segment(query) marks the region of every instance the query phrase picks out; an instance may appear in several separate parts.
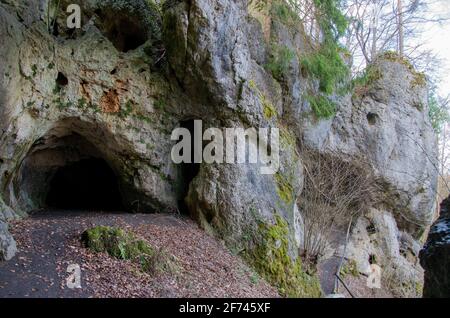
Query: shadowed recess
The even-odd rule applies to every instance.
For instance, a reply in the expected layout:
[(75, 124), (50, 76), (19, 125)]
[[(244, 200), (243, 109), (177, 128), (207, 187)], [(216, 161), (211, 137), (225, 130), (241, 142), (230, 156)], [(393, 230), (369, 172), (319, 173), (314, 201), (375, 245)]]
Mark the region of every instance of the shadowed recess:
[(104, 210), (110, 211), (123, 210), (122, 202), (118, 184), (116, 177), (113, 171), (104, 160), (93, 158), (81, 160), (59, 168), (51, 180), (49, 190), (46, 201), (47, 205), (54, 208), (69, 209)]
[(191, 153), (190, 155), (191, 159), (191, 163), (182, 163), (178, 166), (181, 172), (181, 199), (179, 203), (180, 211), (184, 214), (189, 214), (188, 209), (184, 201), (185, 197), (187, 196), (189, 191), (189, 187), (194, 178), (198, 175), (200, 168), (200, 163), (194, 163), (194, 120), (187, 120), (180, 123), (180, 127), (188, 129), (191, 135)]

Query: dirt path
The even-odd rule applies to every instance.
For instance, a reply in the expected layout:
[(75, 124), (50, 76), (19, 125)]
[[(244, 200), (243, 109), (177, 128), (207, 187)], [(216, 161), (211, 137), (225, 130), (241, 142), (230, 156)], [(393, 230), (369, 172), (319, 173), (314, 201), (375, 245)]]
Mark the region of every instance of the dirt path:
[[(0, 297), (135, 297), (278, 297), (277, 292), (243, 263), (240, 258), (233, 255), (216, 240), (203, 232), (190, 220), (173, 216), (153, 214), (135, 214), (49, 211), (42, 211), (24, 220), (11, 224), (11, 231), (17, 240), (19, 251), (16, 257), (9, 262), (0, 263)], [(127, 228), (148, 241), (155, 247), (162, 248), (176, 257), (180, 265), (180, 271), (175, 275), (167, 275), (151, 276), (142, 272), (131, 262), (114, 259), (105, 254), (96, 254), (82, 247), (79, 240), (81, 233), (86, 229), (98, 225), (120, 226)], [(71, 264), (78, 264), (81, 268), (82, 289), (71, 289), (66, 286), (67, 268)]]

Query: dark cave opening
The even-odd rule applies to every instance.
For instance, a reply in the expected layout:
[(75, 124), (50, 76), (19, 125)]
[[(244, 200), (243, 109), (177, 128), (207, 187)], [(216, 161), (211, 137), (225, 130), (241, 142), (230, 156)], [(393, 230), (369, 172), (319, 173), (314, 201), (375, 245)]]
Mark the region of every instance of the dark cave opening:
[(58, 168), (51, 180), (50, 179), (49, 188), (46, 199), (46, 203), (49, 207), (68, 210), (75, 209), (106, 211), (120, 211), (124, 209), (118, 183), (117, 178), (113, 171), (104, 160), (95, 158), (87, 158)]
[(377, 123), (378, 119), (378, 115), (374, 113), (369, 112), (367, 115), (367, 119), (369, 124), (371, 125), (375, 125)]
[(190, 156), (191, 160), (191, 163), (181, 163), (179, 166), (181, 174), (181, 179), (182, 179), (180, 192), (181, 192), (180, 198), (183, 198), (179, 201), (180, 211), (183, 214), (189, 214), (184, 198), (188, 195), (189, 187), (194, 178), (198, 175), (200, 168), (200, 163), (194, 163), (194, 120), (181, 121), (180, 126), (181, 128), (185, 128), (189, 130), (191, 137), (191, 152)]
[(63, 73), (60, 72), (59, 71), (56, 80), (56, 82), (57, 86), (61, 88), (62, 87), (67, 86), (69, 82), (68, 79)]
[(129, 16), (123, 15), (125, 16), (110, 16), (108, 15), (104, 16), (100, 13), (105, 22), (103, 27), (104, 31), (104, 35), (108, 38), (117, 50), (121, 52), (127, 52), (136, 49), (142, 45), (147, 41), (147, 33), (145, 29), (141, 26), (138, 19)]
[(61, 89), (69, 84), (69, 80), (63, 73), (59, 72), (58, 71), (58, 75), (56, 78), (56, 83), (55, 90), (59, 92)]
[(375, 264), (377, 263), (376, 256), (374, 254), (370, 254), (369, 257), (368, 262), (369, 260), (369, 264)]

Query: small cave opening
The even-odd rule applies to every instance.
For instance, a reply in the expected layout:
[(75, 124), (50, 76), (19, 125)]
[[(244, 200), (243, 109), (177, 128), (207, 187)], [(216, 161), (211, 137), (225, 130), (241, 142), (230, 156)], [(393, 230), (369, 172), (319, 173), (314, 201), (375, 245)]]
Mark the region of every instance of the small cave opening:
[(367, 115), (367, 118), (369, 125), (375, 125), (377, 123), (378, 119), (378, 115), (374, 113), (369, 112)]
[(97, 13), (102, 21), (100, 27), (104, 35), (114, 46), (119, 51), (125, 53), (136, 49), (144, 44), (147, 40), (147, 30), (142, 26), (142, 22), (138, 17), (134, 17), (128, 14), (121, 14), (117, 12), (107, 12), (99, 11)]
[(181, 179), (179, 193), (180, 191), (180, 198), (179, 202), (180, 212), (183, 214), (189, 214), (185, 199), (188, 194), (190, 185), (193, 180), (198, 174), (200, 170), (200, 164), (194, 162), (194, 130), (195, 124), (194, 120), (187, 120), (180, 122), (180, 128), (186, 128), (190, 133), (191, 141), (190, 139), (191, 144), (190, 163), (183, 163), (179, 164), (180, 173)]
[(366, 228), (367, 233), (370, 235), (375, 234), (376, 232), (376, 228), (375, 226), (371, 221), (368, 226)]
[(56, 37), (58, 37), (60, 35), (58, 23), (55, 21), (51, 30), (53, 36), (54, 35)]
[(58, 87), (62, 87), (67, 86), (69, 82), (68, 79), (63, 73), (59, 72), (58, 73), (56, 80), (56, 83)]
[(67, 210), (77, 209), (107, 211), (120, 211), (124, 209), (117, 179), (113, 171), (103, 159), (95, 158), (86, 158), (58, 168), (49, 183), (48, 193), (46, 199), (46, 205), (51, 208), (55, 208)]

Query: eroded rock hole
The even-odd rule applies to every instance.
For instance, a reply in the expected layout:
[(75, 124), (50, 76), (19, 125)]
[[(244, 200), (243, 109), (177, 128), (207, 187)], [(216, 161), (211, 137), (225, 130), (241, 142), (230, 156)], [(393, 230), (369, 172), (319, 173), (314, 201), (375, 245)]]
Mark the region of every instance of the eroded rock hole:
[(369, 124), (371, 125), (375, 125), (377, 123), (378, 119), (378, 115), (374, 113), (370, 113), (370, 111), (367, 115), (367, 119)]
[(58, 23), (56, 22), (55, 21), (52, 27), (52, 31), (51, 29), (53, 35), (56, 37), (58, 37), (60, 35)]
[(376, 229), (374, 224), (372, 223), (370, 223), (366, 228), (368, 234), (371, 235), (376, 233)]
[(104, 160), (96, 158), (91, 158), (78, 161), (59, 168), (54, 175), (50, 182), (46, 202), (49, 207), (63, 209), (105, 210), (106, 211), (118, 211), (123, 210), (123, 206), (116, 176), (113, 171)]
[(69, 82), (68, 79), (63, 73), (59, 72), (58, 73), (56, 80), (56, 83), (58, 87), (62, 87), (67, 86)]
[(107, 15), (101, 17), (105, 21), (103, 26), (104, 34), (117, 50), (123, 52), (127, 52), (136, 49), (142, 45), (147, 41), (147, 33), (145, 29), (140, 25), (140, 21), (130, 16), (114, 16), (114, 17)]

